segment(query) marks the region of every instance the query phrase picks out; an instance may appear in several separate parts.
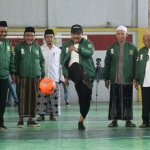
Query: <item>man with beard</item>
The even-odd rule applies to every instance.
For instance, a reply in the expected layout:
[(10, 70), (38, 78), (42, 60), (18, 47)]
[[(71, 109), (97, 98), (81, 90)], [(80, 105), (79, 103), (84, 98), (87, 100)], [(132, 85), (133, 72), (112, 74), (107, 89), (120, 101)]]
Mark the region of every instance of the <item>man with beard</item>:
[(45, 115), (49, 115), (50, 117), (48, 118), (52, 121), (56, 121), (56, 118), (53, 116), (57, 116), (61, 114), (60, 105), (60, 87), (59, 82), (60, 80), (64, 80), (64, 78), (65, 77), (61, 76), (60, 57), (61, 50), (57, 47), (54, 44), (54, 39), (55, 39), (53, 30), (49, 29), (47, 29), (46, 31), (45, 29), (44, 39), (46, 43), (45, 44), (41, 46), (42, 52), (45, 59), (45, 67), (46, 77), (48, 78), (52, 78), (56, 83), (56, 91), (51, 95), (44, 95), (39, 91), (37, 107), (37, 113), (40, 115), (38, 119), (36, 120), (40, 121), (44, 121), (45, 119)]
[(71, 79), (75, 84), (75, 88), (77, 92), (79, 100), (80, 112), (80, 116), (78, 124), (78, 129), (81, 130), (85, 130), (85, 128), (83, 124), (83, 122), (87, 115), (90, 108), (90, 104), (93, 84), (92, 83), (94, 80), (95, 75), (95, 71), (94, 62), (92, 56), (94, 52), (94, 47), (91, 41), (90, 41), (86, 39), (82, 38), (83, 32), (82, 28), (80, 25), (76, 24), (71, 27), (71, 40), (70, 40), (63, 44), (61, 54), (61, 61), (63, 73), (65, 80), (66, 85), (70, 84), (69, 83), (68, 79)]
[(5, 38), (7, 34), (8, 29), (7, 26), (7, 22), (5, 21), (0, 21), (0, 129), (7, 129), (6, 125), (5, 127), (4, 125), (4, 121), (3, 117), (5, 109), (7, 96), (8, 84), (8, 78), (9, 74), (11, 74), (12, 82), (13, 83), (15, 82), (15, 78), (14, 73), (15, 75), (14, 62), (14, 57), (12, 52), (12, 48), (10, 42), (7, 40)]
[(15, 59), (16, 77), (16, 81), (19, 86), (19, 90), (18, 97), (19, 102), (18, 109), (20, 118), (17, 127), (22, 128), (24, 125), (23, 117), (29, 117), (27, 124), (29, 126), (37, 127), (41, 125), (40, 124), (35, 122), (33, 119), (36, 116), (37, 104), (38, 91), (39, 83), (40, 78), (44, 78), (45, 74), (45, 62), (40, 46), (35, 43), (34, 44), (35, 38), (35, 31), (33, 27), (26, 27), (24, 33), (24, 42), (18, 43), (15, 47)]
[(107, 51), (106, 53), (104, 71), (103, 76), (105, 80), (105, 85), (108, 89), (111, 82), (110, 91), (109, 114), (108, 117), (109, 120), (114, 120), (107, 126), (110, 127), (117, 127), (118, 125), (117, 121), (118, 119), (122, 120), (126, 120), (126, 122), (125, 126), (128, 127), (135, 127), (136, 125), (129, 120), (133, 119), (133, 80), (135, 79), (136, 61), (138, 52), (136, 47), (135, 45), (131, 43), (126, 41), (126, 38), (128, 34), (127, 32), (127, 28), (125, 26), (121, 25), (117, 27), (116, 32), (117, 42), (110, 46)]

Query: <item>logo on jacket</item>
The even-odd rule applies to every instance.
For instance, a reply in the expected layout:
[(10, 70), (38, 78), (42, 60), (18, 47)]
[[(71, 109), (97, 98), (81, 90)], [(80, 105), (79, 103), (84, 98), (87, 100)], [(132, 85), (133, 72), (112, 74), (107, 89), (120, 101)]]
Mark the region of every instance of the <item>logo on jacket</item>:
[(69, 49), (69, 47), (66, 48), (66, 53), (68, 53)]
[(92, 48), (92, 45), (90, 44), (88, 44), (88, 48)]
[(111, 49), (111, 54), (114, 54), (114, 49)]
[(36, 49), (36, 54), (39, 55), (39, 51), (37, 50)]
[(140, 54), (140, 60), (143, 60), (143, 54)]
[(130, 49), (129, 51), (129, 55), (133, 55), (133, 50)]
[(21, 54), (25, 54), (24, 49), (21, 49)]
[(7, 46), (7, 51), (10, 51), (10, 46)]

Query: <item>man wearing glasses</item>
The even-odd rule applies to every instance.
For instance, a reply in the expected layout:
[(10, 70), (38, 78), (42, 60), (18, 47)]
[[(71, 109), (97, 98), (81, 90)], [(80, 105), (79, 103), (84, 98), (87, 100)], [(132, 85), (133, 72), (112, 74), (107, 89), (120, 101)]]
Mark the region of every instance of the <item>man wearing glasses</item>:
[(39, 82), (40, 78), (44, 78), (45, 74), (45, 60), (42, 53), (40, 46), (35, 43), (34, 44), (35, 38), (35, 32), (33, 27), (26, 27), (24, 33), (24, 42), (18, 43), (15, 47), (15, 60), (16, 78), (16, 82), (19, 86), (19, 91), (18, 95), (19, 103), (18, 107), (20, 119), (19, 120), (17, 127), (22, 128), (24, 125), (23, 117), (29, 117), (27, 124), (29, 126), (37, 127), (41, 125), (32, 120), (34, 119), (36, 115), (37, 105), (38, 92)]
[(68, 85), (69, 83), (69, 79), (70, 79), (74, 82), (76, 91), (78, 95), (80, 110), (80, 116), (78, 124), (78, 130), (85, 130), (85, 125), (84, 127), (83, 122), (87, 115), (89, 111), (90, 107), (90, 102), (91, 100), (93, 83), (95, 75), (95, 71), (94, 62), (92, 56), (94, 52), (94, 47), (92, 42), (83, 38), (82, 39), (83, 31), (82, 26), (76, 24), (71, 27), (71, 40), (68, 41), (63, 44), (61, 54), (61, 61), (63, 73), (65, 80), (65, 84)]

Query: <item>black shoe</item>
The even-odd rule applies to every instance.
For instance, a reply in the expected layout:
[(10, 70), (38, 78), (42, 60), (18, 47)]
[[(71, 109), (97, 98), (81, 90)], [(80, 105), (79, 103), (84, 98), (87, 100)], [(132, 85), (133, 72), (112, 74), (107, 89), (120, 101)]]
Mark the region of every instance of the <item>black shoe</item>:
[(0, 126), (0, 130), (4, 130), (8, 128), (7, 127), (3, 125), (4, 126)]
[(44, 121), (45, 119), (45, 117), (40, 115), (37, 119), (37, 121)]
[(67, 102), (66, 101), (66, 106), (69, 107), (71, 105)]
[(117, 121), (115, 120), (114, 120), (107, 126), (110, 127), (118, 127)]
[(83, 124), (83, 122), (79, 122), (78, 125), (78, 130), (85, 130), (85, 128)]
[(14, 102), (14, 106), (17, 107), (18, 107), (18, 102)]
[(29, 122), (28, 120), (27, 125), (27, 126), (38, 127), (40, 126), (40, 124), (35, 122), (36, 121), (34, 121)]
[(24, 126), (24, 122), (23, 121), (19, 121), (17, 125), (18, 128), (23, 128)]
[(150, 127), (149, 124), (142, 124), (138, 127), (143, 128), (145, 128)]
[(84, 72), (83, 77), (83, 81), (86, 86), (90, 89), (92, 89), (93, 85), (93, 84), (90, 80), (90, 78), (87, 72)]
[(58, 120), (54, 117), (50, 117), (50, 119), (49, 117), (50, 121), (56, 121)]
[(128, 127), (136, 127), (136, 125), (130, 121), (126, 121), (126, 122), (125, 126)]

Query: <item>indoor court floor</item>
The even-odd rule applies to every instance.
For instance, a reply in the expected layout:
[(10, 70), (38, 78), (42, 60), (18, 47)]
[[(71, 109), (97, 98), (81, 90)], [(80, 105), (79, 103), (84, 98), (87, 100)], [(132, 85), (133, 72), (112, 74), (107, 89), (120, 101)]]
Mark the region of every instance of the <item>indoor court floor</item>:
[(58, 121), (49, 121), (49, 116), (46, 116), (46, 120), (42, 122), (40, 127), (27, 127), (26, 123), (28, 118), (25, 119), (25, 123), (24, 128), (17, 128), (18, 117), (17, 108), (13, 106), (9, 107), (6, 107), (5, 116), (5, 125), (9, 128), (6, 130), (0, 130), (0, 150), (150, 150), (150, 128), (146, 128), (142, 129), (138, 127), (142, 124), (141, 113), (142, 108), (140, 102), (134, 102), (133, 108), (134, 110), (134, 118), (133, 122), (137, 125), (135, 128), (131, 127), (125, 127), (125, 121), (119, 121), (118, 124), (120, 126), (113, 128), (109, 128), (107, 127), (110, 122), (112, 122), (108, 120), (108, 103), (98, 103), (97, 107), (97, 111), (95, 111), (96, 107), (95, 103), (93, 102), (90, 109), (89, 113), (84, 123), (86, 130), (84, 131), (78, 131), (77, 127), (79, 115), (79, 107), (77, 103), (72, 103), (69, 108), (64, 105), (66, 104), (61, 104), (61, 116), (57, 117)]

